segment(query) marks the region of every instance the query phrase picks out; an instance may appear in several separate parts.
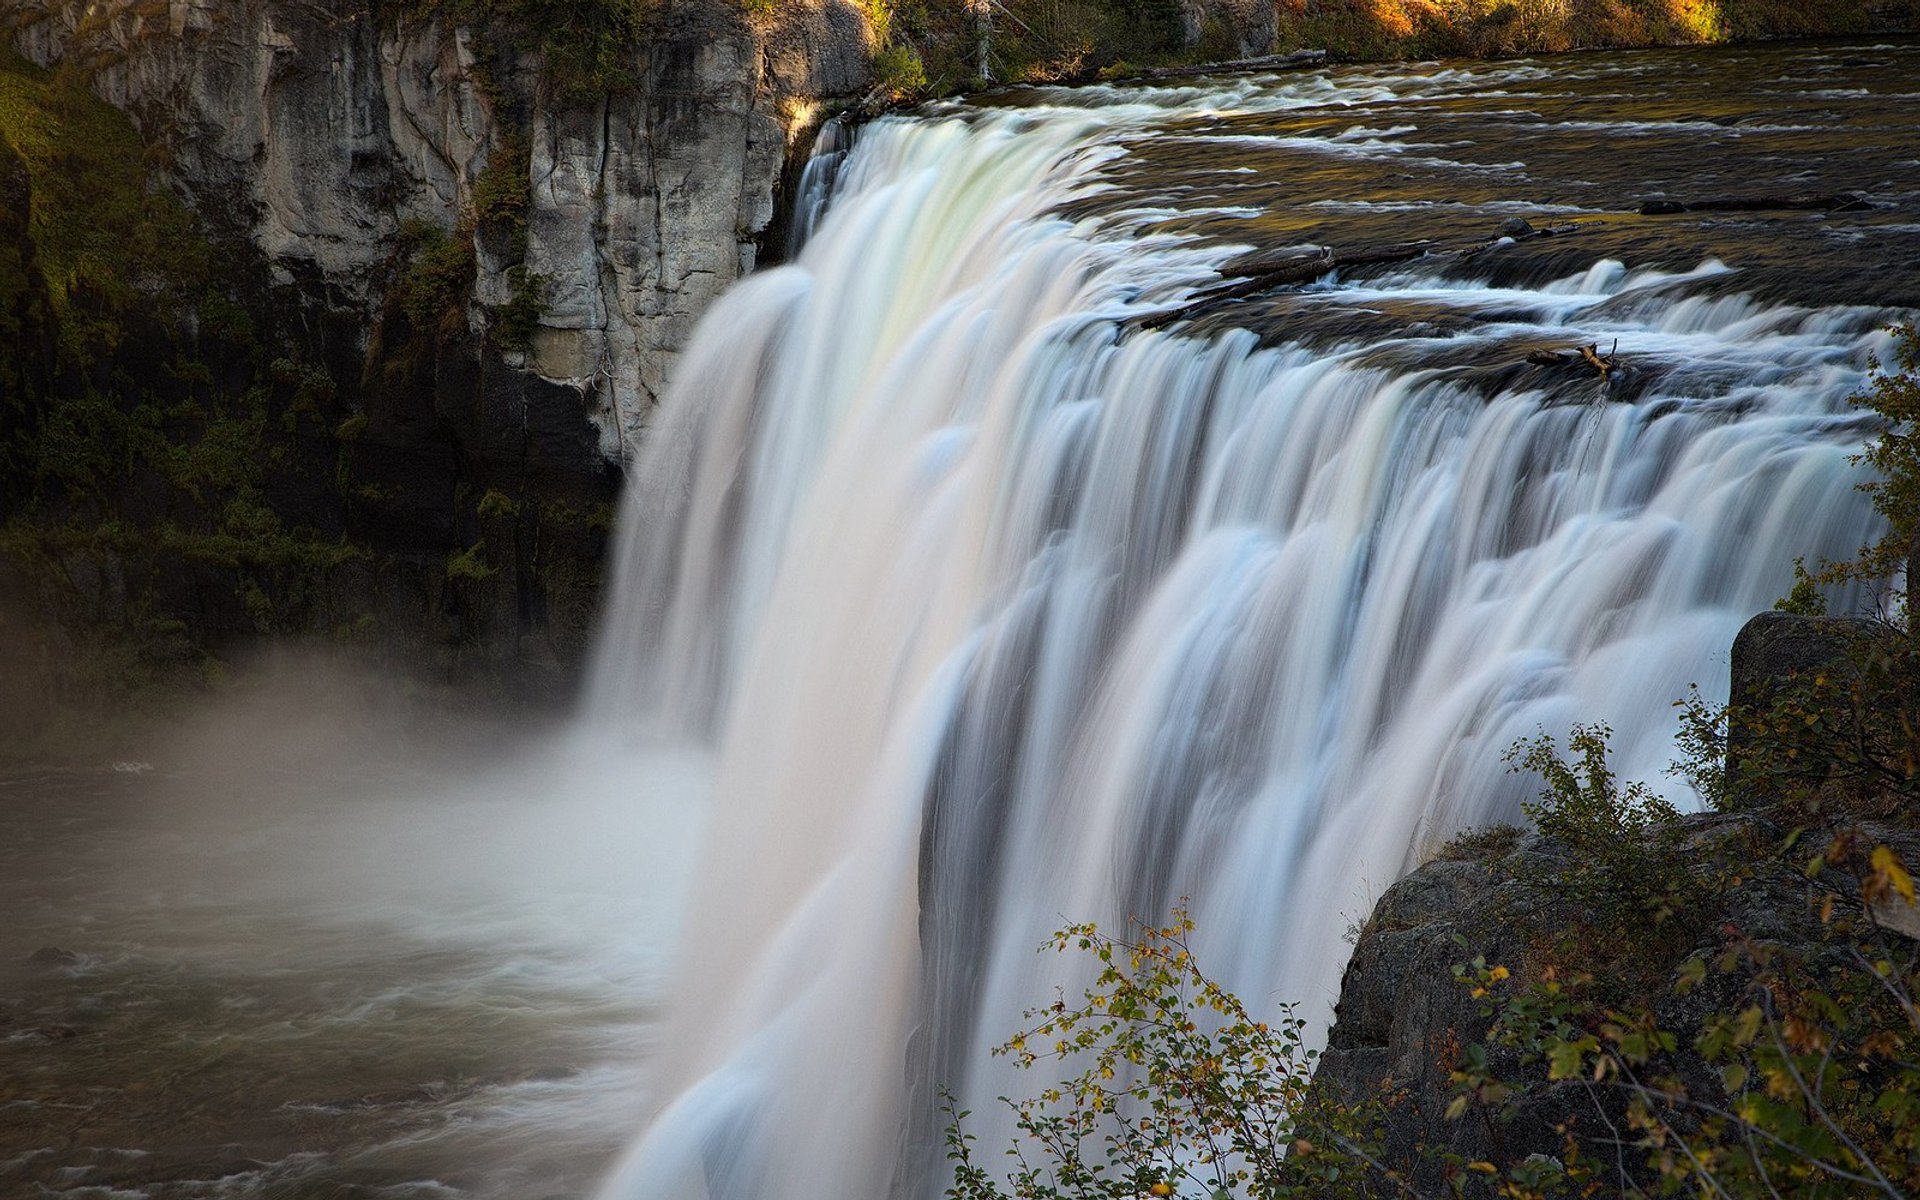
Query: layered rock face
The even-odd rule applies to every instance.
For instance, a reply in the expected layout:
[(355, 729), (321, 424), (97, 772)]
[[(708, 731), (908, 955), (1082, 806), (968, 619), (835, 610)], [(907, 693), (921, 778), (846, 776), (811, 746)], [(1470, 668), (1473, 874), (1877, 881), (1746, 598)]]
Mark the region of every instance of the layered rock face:
[(640, 88), (586, 106), (552, 106), (543, 95), (537, 55), (501, 53), (484, 32), (387, 12), (365, 0), (170, 0), (166, 3), (5, 0), (20, 52), (41, 65), (74, 61), (91, 71), (96, 93), (130, 114), (146, 137), (167, 150), (172, 173), (216, 231), (245, 238), (269, 263), (276, 284), (301, 288), (307, 301), (353, 328), (371, 328), (397, 236), (410, 218), (452, 229), (472, 206), (474, 183), (517, 115), (529, 113), (532, 204), (523, 264), (481, 251), (475, 297), (482, 305), (508, 299), (507, 269), (521, 264), (551, 281), (534, 351), (520, 366), (586, 394), (609, 456), (638, 431), (698, 313), (765, 253), (783, 168), (811, 131), (824, 102), (858, 96), (868, 85), (868, 36), (861, 10), (842, 0), (783, 5), (759, 22), (724, 0), (667, 5), (639, 63)]
[[(755, 14), (733, 0), (666, 0), (619, 50), (618, 84), (588, 92), (557, 87), (539, 35), (503, 17), (473, 28), (447, 20), (448, 5), (373, 0), (0, 0), (0, 22), (26, 60), (83, 75), (92, 92), (130, 116), (164, 177), (193, 206), (257, 332), (256, 362), (224, 389), (268, 392), (267, 431), (278, 447), (263, 498), (283, 528), (362, 552), (323, 581), (300, 583), (311, 630), (368, 629), (387, 647), (516, 684), (527, 665), (558, 687), (585, 646), (606, 525), (622, 468), (698, 315), (734, 280), (780, 250), (779, 195), (821, 117), (869, 89), (870, 35), (862, 11), (847, 0), (801, 0)], [(265, 629), (229, 602), (236, 588), (190, 564), (147, 565), (162, 609), (209, 647)], [(87, 567), (56, 569), (86, 623), (111, 607), (88, 593), (96, 575), (134, 572), (90, 552)], [(110, 505), (136, 523), (200, 521), (176, 502), (123, 494)], [(122, 363), (109, 368), (144, 385), (152, 371)], [(48, 519), (71, 525), (75, 514), (56, 496)], [(154, 345), (142, 362), (173, 353)], [(130, 386), (118, 405), (141, 403)]]

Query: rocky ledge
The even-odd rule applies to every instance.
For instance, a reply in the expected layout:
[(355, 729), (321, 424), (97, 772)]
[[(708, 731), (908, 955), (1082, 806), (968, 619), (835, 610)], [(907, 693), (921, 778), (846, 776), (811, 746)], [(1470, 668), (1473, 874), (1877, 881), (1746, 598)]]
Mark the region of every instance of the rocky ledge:
[[(1536, 1156), (1565, 1156), (1571, 1146), (1600, 1169), (1601, 1190), (1635, 1191), (1648, 1182), (1647, 1156), (1622, 1140), (1627, 1096), (1578, 1078), (1550, 1079), (1546, 1066), (1493, 1037), (1494, 1015), (1470, 963), (1496, 964), (1511, 975), (1502, 986), (1518, 994), (1549, 980), (1581, 980), (1605, 1005), (1647, 1011), (1677, 1042), (1668, 1066), (1694, 1097), (1730, 1108), (1724, 1076), (1693, 1047), (1714, 1014), (1738, 1010), (1751, 979), (1687, 969), (1743, 946), (1809, 962), (1831, 961), (1834, 909), (1871, 912), (1877, 937), (1920, 938), (1920, 921), (1910, 904), (1862, 897), (1864, 848), (1886, 846), (1907, 863), (1920, 862), (1920, 824), (1903, 798), (1878, 791), (1871, 802), (1843, 798), (1828, 779), (1797, 789), (1752, 792), (1750, 775), (1734, 764), (1720, 810), (1664, 822), (1629, 846), (1673, 901), (1662, 918), (1599, 891), (1594, 851), (1512, 826), (1466, 833), (1384, 893), (1358, 935), (1317, 1077), (1349, 1099), (1383, 1101), (1386, 1159), (1424, 1195), (1450, 1192), (1448, 1157), (1505, 1170)], [(1733, 667), (1733, 712), (1770, 713), (1783, 689), (1857, 664), (1862, 637), (1886, 638), (1888, 631), (1856, 622), (1768, 613), (1754, 619), (1739, 635)], [(1460, 1106), (1460, 1073), (1469, 1064), (1511, 1088), (1498, 1104)]]

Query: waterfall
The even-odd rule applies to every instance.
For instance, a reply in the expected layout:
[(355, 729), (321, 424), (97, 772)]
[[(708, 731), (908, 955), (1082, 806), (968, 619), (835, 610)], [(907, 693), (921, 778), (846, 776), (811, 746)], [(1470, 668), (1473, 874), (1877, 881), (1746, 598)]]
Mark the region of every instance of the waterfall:
[[(1582, 720), (1612, 723), (1620, 772), (1661, 784), (1675, 733), (1670, 703), (1694, 683), (1724, 695), (1727, 645), (1743, 621), (1790, 588), (1793, 559), (1847, 556), (1875, 530), (1848, 458), (1867, 433), (1845, 402), (1877, 337), (1873, 312), (1767, 304), (1741, 295), (1727, 265), (1659, 271), (1613, 262), (1524, 288), (1450, 278), (1418, 262), (1391, 275), (1324, 282), (1300, 296), (1323, 335), (1295, 344), (1236, 328), (1202, 337), (1142, 324), (1207, 284), (1242, 246), (1181, 231), (1167, 214), (1207, 212), (1208, 196), (1126, 177), (1130, 139), (1231, 111), (1325, 99), (1324, 76), (1293, 83), (1045, 94), (1023, 107), (948, 109), (872, 123), (813, 174), (798, 260), (746, 279), (701, 322), (631, 475), (590, 697), (593, 722), (619, 736), (712, 747), (718, 775), (659, 1061), (660, 1107), (607, 1190), (633, 1200), (873, 1200), (940, 1193), (938, 1090), (976, 1110), (991, 1162), (994, 1096), (1037, 1089), (987, 1052), (1076, 968), (1034, 948), (1066, 921), (1158, 917), (1188, 897), (1201, 961), (1257, 1008), (1297, 1000), (1324, 1024), (1347, 949), (1341, 931), (1425, 853), (1460, 828), (1514, 817), (1530, 789), (1501, 759), (1514, 740)], [(1519, 361), (1524, 346), (1619, 341), (1642, 376), (1630, 402), (1613, 402), (1596, 379), (1549, 388), (1475, 364)], [(1461, 318), (1450, 336), (1341, 335), (1349, 315), (1398, 304)]]

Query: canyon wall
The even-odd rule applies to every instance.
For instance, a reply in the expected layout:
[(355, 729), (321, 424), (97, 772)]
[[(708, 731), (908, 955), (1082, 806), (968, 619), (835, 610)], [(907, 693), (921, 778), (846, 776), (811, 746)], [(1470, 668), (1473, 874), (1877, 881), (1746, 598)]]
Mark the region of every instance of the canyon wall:
[[(133, 609), (164, 610), (188, 626), (188, 655), (268, 633), (345, 631), (437, 668), (517, 685), (531, 674), (560, 688), (587, 635), (604, 533), (622, 467), (696, 318), (729, 283), (780, 251), (779, 197), (821, 118), (869, 93), (870, 36), (864, 11), (844, 0), (809, 0), (752, 11), (728, 0), (678, 0), (650, 8), (596, 92), (561, 86), (537, 30), (501, 6), (274, 0), (0, 0), (0, 22), (49, 88), (83, 86), (133, 121), (154, 187), (183, 199), (211, 248), (213, 291), (247, 313), (245, 347), (214, 348), (202, 312), (175, 312), (144, 337), (88, 346), (22, 407), (27, 446), (60, 406), (84, 391), (120, 411), (261, 408), (255, 456), (274, 461), (256, 482), (275, 529), (354, 551), (299, 587), (298, 611), (244, 612), (233, 564), (140, 557), (74, 531), (132, 525), (225, 536), (220, 497), (155, 495), (116, 477), (86, 504), (58, 480), (12, 506), (64, 540), (15, 555), (9, 590), (84, 625), (127, 625)], [(182, 350), (207, 362), (213, 385), (196, 391), (151, 368)], [(62, 220), (43, 189), (33, 228), (56, 242)], [(156, 302), (162, 289), (134, 278), (130, 289)]]

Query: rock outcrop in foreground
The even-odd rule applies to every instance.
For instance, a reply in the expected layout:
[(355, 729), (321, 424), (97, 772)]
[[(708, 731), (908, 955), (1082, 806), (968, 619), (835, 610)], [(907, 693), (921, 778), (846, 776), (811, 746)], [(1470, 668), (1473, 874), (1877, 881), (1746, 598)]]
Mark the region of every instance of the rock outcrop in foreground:
[[(1491, 1040), (1487, 1072), (1515, 1086), (1502, 1104), (1447, 1114), (1471, 1046), (1489, 1044), (1488, 1002), (1454, 968), (1477, 959), (1508, 969), (1515, 993), (1552, 979), (1590, 978), (1591, 995), (1624, 1011), (1643, 1005), (1678, 1042), (1672, 1066), (1691, 1096), (1726, 1106), (1725, 1077), (1692, 1048), (1712, 1015), (1740, 1011), (1745, 983), (1737, 974), (1709, 973), (1680, 987), (1684, 963), (1717, 960), (1732, 947), (1767, 947), (1767, 953), (1814, 962), (1831, 960), (1833, 912), (1861, 909), (1861, 878), (1842, 856), (1885, 845), (1906, 862), (1920, 862), (1920, 827), (1908, 807), (1844, 797), (1829, 778), (1798, 789), (1756, 793), (1736, 762), (1724, 811), (1681, 817), (1641, 839), (1649, 872), (1666, 872), (1676, 911), (1658, 921), (1594, 897), (1598, 864), (1573, 847), (1511, 826), (1464, 835), (1384, 893), (1362, 930), (1344, 977), (1334, 1025), (1316, 1075), (1348, 1097), (1384, 1100), (1388, 1159), (1424, 1190), (1445, 1194), (1445, 1155), (1507, 1167), (1536, 1155), (1564, 1156), (1570, 1135), (1613, 1186), (1645, 1177), (1645, 1152), (1621, 1144), (1626, 1095), (1575, 1077), (1550, 1082), (1544, 1067)], [(1789, 685), (1853, 669), (1865, 639), (1890, 635), (1865, 623), (1767, 613), (1748, 623), (1735, 646), (1732, 695), (1736, 711), (1765, 712)], [(1886, 938), (1920, 937), (1913, 908), (1895, 898), (1865, 904)]]

